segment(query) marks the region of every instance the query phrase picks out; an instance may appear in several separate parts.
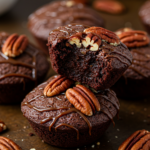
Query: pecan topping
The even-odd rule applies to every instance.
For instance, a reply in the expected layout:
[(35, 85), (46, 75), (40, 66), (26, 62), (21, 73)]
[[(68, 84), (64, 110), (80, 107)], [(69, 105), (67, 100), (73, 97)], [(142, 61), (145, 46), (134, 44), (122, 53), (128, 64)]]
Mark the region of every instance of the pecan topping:
[(139, 47), (145, 46), (149, 44), (149, 38), (146, 32), (142, 31), (134, 30), (130, 29), (132, 30), (122, 30), (122, 32), (116, 32), (116, 33), (120, 39), (122, 43), (124, 43), (128, 48)]
[(57, 95), (61, 93), (62, 92), (66, 91), (74, 82), (72, 80), (68, 79), (67, 78), (60, 75), (59, 76), (53, 79), (44, 89), (44, 95), (49, 97)]
[(0, 120), (0, 132), (2, 132), (7, 129), (7, 128), (4, 122)]
[(18, 145), (11, 140), (5, 137), (0, 136), (0, 150), (22, 150)]
[(90, 50), (93, 51), (97, 51), (98, 50), (100, 46), (102, 41), (101, 40), (98, 36), (96, 36), (91, 33), (87, 34), (87, 36), (85, 37), (86, 38), (82, 40), (82, 42), (83, 46), (87, 48), (88, 47), (90, 47)]
[(138, 131), (137, 131), (134, 133), (126, 140), (122, 143), (118, 150), (140, 150), (138, 149), (143, 150), (149, 150), (150, 146), (150, 132), (145, 130), (140, 130)]
[(26, 36), (24, 35), (19, 36), (18, 34), (13, 34), (9, 36), (6, 40), (2, 48), (2, 51), (6, 56), (13, 57), (19, 56), (26, 48), (28, 44), (28, 40)]
[(124, 5), (121, 3), (117, 1), (113, 0), (114, 1), (110, 0), (105, 0), (97, 1), (99, 0), (95, 1), (94, 0), (93, 6), (95, 9), (109, 13), (114, 14), (118, 14), (122, 13), (125, 9)]
[(96, 97), (89, 89), (82, 85), (76, 85), (76, 87), (71, 88), (66, 91), (66, 96), (68, 100), (69, 100), (71, 104), (73, 104), (75, 108), (79, 110), (84, 114), (88, 116), (92, 116), (93, 114), (94, 112), (95, 114), (95, 108), (98, 111), (100, 111), (100, 104), (97, 98)]
[(92, 51), (97, 51), (101, 45), (102, 41), (108, 42), (111, 45), (116, 46), (120, 44), (120, 40), (116, 34), (110, 31), (100, 27), (93, 27), (85, 29), (83, 33), (77, 33), (69, 38), (68, 42), (72, 45), (74, 45), (74, 44), (79, 48), (83, 47), (82, 46), (82, 45), (86, 48), (90, 49)]
[(91, 27), (84, 30), (85, 33), (92, 33), (97, 35), (100, 36), (100, 37), (102, 40), (107, 42), (114, 46), (116, 46), (120, 44), (120, 40), (116, 34), (108, 30), (101, 27)]

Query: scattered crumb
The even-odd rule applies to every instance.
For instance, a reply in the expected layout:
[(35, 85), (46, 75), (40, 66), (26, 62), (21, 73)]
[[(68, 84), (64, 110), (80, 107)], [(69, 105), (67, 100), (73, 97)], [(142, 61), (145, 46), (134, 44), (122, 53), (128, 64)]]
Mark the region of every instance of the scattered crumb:
[(100, 142), (97, 142), (97, 145), (100, 145)]
[(78, 147), (77, 150), (80, 150)]
[(9, 137), (9, 135), (6, 136)]
[(26, 126), (22, 127), (25, 129), (26, 129)]
[(44, 143), (44, 140), (41, 141)]
[(96, 146), (94, 145), (90, 146), (93, 148)]
[(24, 141), (24, 139), (21, 140)]
[(118, 138), (118, 136), (115, 136), (115, 138)]
[(37, 150), (35, 148), (31, 148), (30, 150)]
[(34, 136), (34, 133), (29, 133), (29, 136)]
[(117, 129), (117, 131), (120, 131), (120, 129)]
[(131, 115), (134, 115), (134, 112), (131, 112)]

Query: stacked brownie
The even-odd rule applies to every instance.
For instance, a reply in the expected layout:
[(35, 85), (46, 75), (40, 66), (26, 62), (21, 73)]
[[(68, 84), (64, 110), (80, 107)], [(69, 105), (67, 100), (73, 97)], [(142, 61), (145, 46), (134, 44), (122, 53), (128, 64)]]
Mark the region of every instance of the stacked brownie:
[(29, 121), (35, 131), (45, 142), (58, 147), (77, 147), (86, 145), (97, 141), (104, 133), (111, 123), (115, 124), (113, 119), (117, 114), (119, 110), (119, 102), (114, 92), (109, 89), (122, 75), (131, 64), (132, 60), (132, 56), (126, 46), (122, 43), (120, 41), (116, 34), (101, 27), (91, 27), (79, 24), (71, 24), (59, 27), (51, 32), (48, 39), (48, 43), (51, 62), (53, 69), (60, 75), (53, 76), (46, 82), (40, 85), (28, 94), (22, 103), (21, 107), (23, 114)]

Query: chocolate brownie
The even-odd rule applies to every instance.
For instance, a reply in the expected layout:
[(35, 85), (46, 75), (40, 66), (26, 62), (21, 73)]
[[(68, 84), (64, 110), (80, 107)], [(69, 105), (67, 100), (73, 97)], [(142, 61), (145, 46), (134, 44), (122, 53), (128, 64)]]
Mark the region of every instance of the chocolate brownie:
[[(117, 32), (117, 33), (121, 40), (123, 42), (127, 45), (133, 57), (132, 65), (127, 69), (121, 78), (117, 81), (113, 87), (113, 90), (116, 92), (117, 96), (124, 98), (136, 98), (134, 99), (148, 97), (150, 96), (149, 88), (150, 90), (150, 49), (149, 38), (146, 33), (142, 31), (138, 31), (130, 29), (125, 29), (125, 31)], [(122, 36), (123, 34), (125, 35), (126, 33), (126, 36)]]
[(53, 68), (58, 74), (66, 76), (71, 79), (75, 81), (80, 82), (89, 86), (97, 90), (101, 90), (109, 88), (119, 79), (124, 72), (131, 64), (132, 60), (132, 56), (129, 50), (124, 44), (120, 42), (119, 38), (112, 32), (103, 28), (99, 27), (89, 27), (84, 25), (76, 24), (72, 24), (60, 27), (52, 31), (49, 36), (48, 41), (49, 50), (51, 63)]
[(0, 32), (0, 104), (11, 104), (20, 103), (28, 92), (32, 90), (35, 86), (37, 84), (41, 83), (45, 77), (49, 69), (50, 65), (47, 59), (47, 58), (43, 52), (38, 49), (31, 44), (28, 44), (27, 47), (23, 53), (18, 56), (14, 58), (9, 57), (7, 56), (2, 52), (3, 46), (9, 37), (11, 36), (4, 32)]
[(103, 91), (97, 91), (97, 94), (94, 94), (97, 98), (100, 104), (101, 110), (96, 112), (91, 116), (87, 116), (76, 110), (75, 110), (74, 106), (70, 103), (66, 97), (65, 93), (62, 93), (56, 96), (50, 97), (44, 96), (43, 92), (45, 87), (47, 86), (51, 80), (58, 76), (53, 76), (46, 82), (40, 85), (28, 94), (23, 101), (21, 107), (23, 114), (28, 120), (38, 136), (44, 140), (45, 142), (55, 146), (62, 147), (78, 147), (87, 145), (97, 141), (104, 133), (109, 126), (111, 122), (118, 112), (119, 108), (119, 103), (115, 93), (111, 90), (108, 89)]
[(96, 11), (91, 8), (80, 3), (76, 3), (75, 1), (68, 0), (70, 1), (59, 0), (61, 1), (56, 1), (48, 4), (42, 7), (37, 10), (32, 14), (29, 16), (28, 27), (30, 31), (35, 38), (37, 42), (44, 51), (48, 54), (48, 49), (46, 45), (47, 43), (47, 39), (50, 31), (60, 26), (63, 26), (72, 23), (77, 23), (86, 24), (90, 26), (104, 26), (104, 21), (99, 15)]
[(148, 33), (150, 34), (150, 18), (149, 20), (150, 12), (150, 1), (146, 1), (142, 6), (140, 9), (139, 14), (141, 21)]

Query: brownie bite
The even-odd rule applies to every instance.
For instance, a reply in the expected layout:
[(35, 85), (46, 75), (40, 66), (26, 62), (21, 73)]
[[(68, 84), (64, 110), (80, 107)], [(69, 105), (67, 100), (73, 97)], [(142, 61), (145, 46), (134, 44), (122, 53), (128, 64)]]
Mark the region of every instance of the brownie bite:
[(142, 31), (139, 31), (125, 28), (123, 31), (123, 29), (119, 31), (116, 32), (120, 38), (121, 41), (125, 44), (126, 44), (130, 51), (132, 55), (133, 59), (132, 64), (125, 72), (121, 78), (117, 81), (113, 87), (113, 90), (116, 92), (117, 96), (124, 98), (133, 98), (137, 99), (138, 98), (142, 98), (149, 97), (150, 95), (149, 88), (150, 90), (150, 49), (149, 38), (146, 32)]
[(4, 32), (0, 32), (0, 104), (11, 104), (20, 103), (28, 92), (32, 90), (36, 85), (42, 82), (46, 75), (49, 69), (50, 65), (47, 58), (45, 54), (28, 42), (27, 36), (14, 34), (10, 35)]
[(100, 27), (91, 27), (79, 24), (72, 24), (60, 27), (50, 32), (49, 38), (48, 39), (48, 43), (51, 63), (53, 68), (58, 74), (63, 75), (73, 80), (81, 83), (86, 84), (96, 90), (103, 90), (111, 87), (121, 76), (124, 72), (131, 64), (132, 60), (132, 56), (130, 52), (126, 46), (122, 43), (120, 41), (116, 34), (110, 31)]
[(56, 1), (48, 4), (42, 7), (37, 10), (32, 14), (29, 16), (28, 27), (30, 31), (35, 38), (40, 47), (48, 54), (48, 49), (46, 45), (47, 43), (47, 39), (50, 31), (60, 26), (63, 26), (72, 23), (77, 23), (86, 24), (90, 26), (99, 26), (103, 27), (104, 25), (104, 21), (95, 10), (86, 6), (81, 3), (76, 2), (71, 0), (68, 1), (62, 0), (58, 1)]
[(140, 9), (139, 13), (139, 17), (140, 17), (142, 23), (149, 34), (150, 34), (150, 18), (149, 20), (150, 12), (150, 1), (146, 1), (142, 6)]
[[(92, 143), (97, 141), (104, 133), (111, 123), (112, 121), (114, 124), (113, 118), (117, 115), (119, 108), (119, 103), (115, 93), (112, 90), (108, 89), (101, 91), (94, 91), (94, 92), (90, 89), (82, 85), (77, 85), (71, 80), (59, 75), (60, 76), (55, 76), (51, 77), (48, 81), (40, 85), (28, 94), (23, 101), (21, 107), (23, 114), (28, 120), (38, 136), (43, 139), (47, 143), (59, 147), (78, 147), (88, 145)], [(71, 102), (76, 101), (78, 104), (78, 106), (74, 103)], [(72, 100), (72, 96), (71, 98), (72, 93), (75, 96)], [(88, 114), (89, 110), (93, 113)], [(92, 103), (87, 100), (90, 99)], [(90, 106), (93, 104), (94, 107)]]

